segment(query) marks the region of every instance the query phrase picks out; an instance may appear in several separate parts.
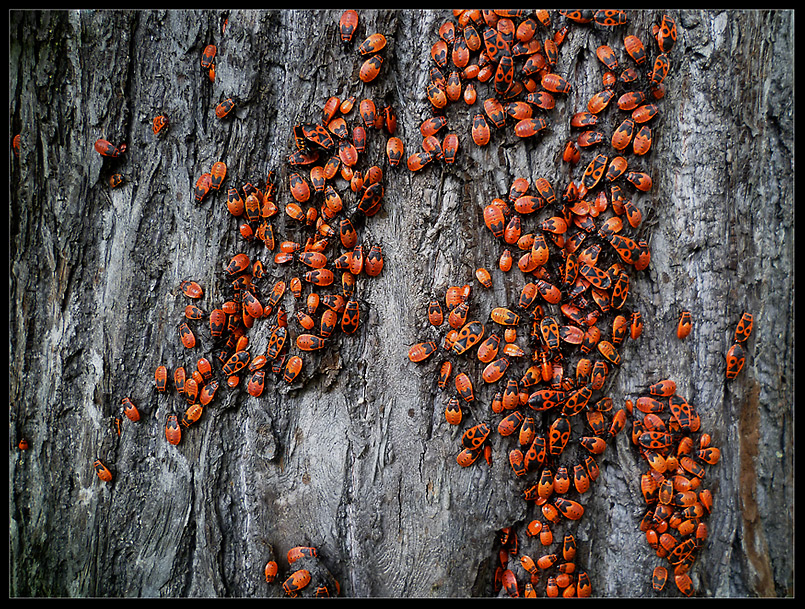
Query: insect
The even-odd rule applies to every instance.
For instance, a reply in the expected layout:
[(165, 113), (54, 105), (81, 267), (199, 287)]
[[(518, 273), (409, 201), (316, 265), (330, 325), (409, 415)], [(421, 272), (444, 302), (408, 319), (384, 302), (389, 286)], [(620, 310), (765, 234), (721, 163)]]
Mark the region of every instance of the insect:
[(294, 572), (284, 581), (282, 586), (284, 591), (290, 596), (307, 586), (310, 582), (311, 578), (309, 571), (303, 569)]
[(621, 10), (611, 9), (599, 9), (594, 12), (593, 20), (596, 24), (608, 27), (612, 27), (625, 24), (627, 21), (627, 17), (625, 12)]
[(636, 35), (626, 35), (623, 41), (625, 50), (637, 65), (639, 66), (645, 63), (646, 59), (646, 55), (645, 48), (641, 40)]
[(677, 335), (679, 339), (684, 339), (690, 334), (692, 327), (691, 315), (689, 311), (683, 310), (680, 314), (677, 329)]
[(409, 350), (408, 355), (410, 361), (417, 363), (421, 362), (433, 355), (437, 349), (437, 345), (433, 340), (414, 344)]
[(301, 357), (294, 355), (289, 358), (285, 365), (282, 379), (289, 383), (294, 381), (301, 371), (303, 365), (303, 361)]
[(275, 579), (278, 572), (278, 566), (275, 560), (269, 560), (266, 564), (264, 571), (265, 578), (267, 583), (272, 583)]
[(118, 147), (113, 145), (105, 139), (97, 139), (94, 145), (95, 150), (101, 155), (107, 157), (116, 158), (125, 152), (126, 148), (125, 144)]
[(259, 369), (254, 372), (249, 379), (247, 385), (247, 390), (250, 395), (254, 397), (260, 397), (264, 391), (265, 385), (265, 369)]
[(223, 119), (229, 115), (235, 107), (235, 103), (233, 99), (229, 98), (217, 104), (215, 110), (215, 114), (218, 119)]
[(124, 413), (128, 419), (134, 422), (138, 421), (140, 419), (140, 415), (138, 410), (131, 400), (127, 397), (122, 398), (122, 405)]
[(434, 135), (444, 127), (447, 125), (447, 118), (443, 116), (434, 116), (424, 121), (420, 127), (420, 131), (423, 137), (426, 137), (430, 135)]
[(490, 314), (492, 321), (504, 326), (516, 326), (520, 320), (520, 316), (512, 311), (504, 307), (495, 307)]
[(443, 156), (444, 162), (450, 164), (455, 162), (459, 144), (459, 140), (457, 134), (453, 133), (448, 133), (445, 137), (442, 144)]
[(676, 22), (668, 15), (663, 15), (660, 25), (656, 31), (655, 38), (660, 49), (661, 53), (668, 53), (676, 42), (677, 36)]
[(693, 592), (693, 588), (692, 581), (690, 577), (687, 573), (674, 574), (674, 581), (678, 589), (686, 596), (690, 596)]
[(382, 271), (384, 265), (384, 261), (382, 251), (382, 247), (378, 244), (374, 244), (369, 250), (364, 265), (364, 269), (367, 275), (371, 277), (378, 276)]
[(471, 127), (472, 138), (476, 145), (480, 146), (484, 146), (488, 144), (490, 139), (490, 130), (485, 118), (482, 113), (476, 113), (472, 121), (472, 129)]
[(444, 68), (447, 64), (448, 45), (445, 41), (440, 39), (433, 44), (431, 48), (431, 56), (438, 66)]
[(172, 413), (167, 416), (165, 426), (165, 434), (168, 442), (173, 445), (178, 445), (181, 440), (181, 429), (179, 423), (178, 416), (174, 413)]
[(198, 421), (203, 413), (203, 408), (199, 403), (194, 403), (189, 406), (184, 413), (180, 422), (183, 427), (187, 428), (194, 423)]
[(552, 73), (546, 73), (541, 80), (541, 86), (548, 91), (554, 93), (560, 93), (565, 94), (570, 92), (571, 86), (569, 82), (558, 74)]
[(209, 319), (210, 331), (213, 338), (221, 337), (226, 325), (226, 313), (221, 309), (215, 308), (210, 314)]
[(419, 151), (409, 156), (407, 160), (407, 166), (410, 171), (418, 171), (430, 163), (434, 157), (433, 153), (429, 151)]
[(365, 61), (362, 65), (359, 71), (359, 77), (361, 81), (368, 84), (377, 78), (383, 63), (383, 57), (377, 53)]
[(515, 135), (522, 138), (531, 137), (535, 135), (547, 127), (547, 123), (545, 119), (541, 117), (537, 117), (535, 118), (529, 118), (523, 119), (517, 122), (514, 127)]
[(663, 53), (656, 58), (654, 64), (653, 69), (650, 75), (651, 84), (658, 87), (663, 81), (667, 75), (670, 69), (670, 62), (667, 55)]
[(348, 334), (352, 334), (357, 330), (360, 319), (360, 313), (358, 300), (354, 298), (350, 298), (347, 302), (342, 315), (341, 326), (342, 331)]
[(512, 55), (503, 55), (498, 63), (494, 78), (494, 86), (495, 92), (499, 95), (505, 94), (512, 84), (514, 76), (514, 65)]
[(219, 190), (226, 176), (227, 168), (226, 164), (221, 161), (217, 161), (212, 166), (210, 173), (211, 178), (210, 181), (210, 188), (213, 190)]
[(738, 343), (742, 343), (747, 341), (751, 335), (753, 327), (753, 315), (747, 312), (743, 312), (735, 330), (734, 337), (734, 342)]
[(289, 549), (287, 556), (288, 563), (291, 564), (302, 558), (314, 558), (318, 556), (317, 550), (315, 547), (303, 546), (297, 546)]
[(614, 91), (610, 89), (605, 89), (593, 95), (588, 101), (587, 108), (590, 113), (597, 114), (601, 113), (608, 105), (615, 95)]
[(235, 375), (247, 366), (251, 358), (250, 353), (245, 350), (239, 350), (234, 353), (226, 362), (222, 368), (222, 371), (227, 377)]
[(458, 464), (462, 467), (468, 467), (471, 465), (479, 458), (483, 451), (483, 447), (479, 447), (478, 449), (465, 448), (457, 455), (456, 460)]
[(549, 454), (556, 456), (560, 455), (563, 451), (570, 437), (570, 423), (567, 417), (559, 416), (554, 420), (549, 429), (548, 442), (548, 450)]
[(439, 301), (435, 299), (431, 299), (428, 304), (427, 313), (429, 323), (435, 327), (441, 326), (444, 321), (444, 315)]
[(445, 419), (449, 425), (460, 425), (462, 418), (462, 413), (459, 400), (454, 397), (447, 402), (445, 409)]
[(181, 341), (185, 347), (189, 349), (193, 348), (196, 344), (196, 340), (194, 335), (187, 323), (182, 323), (179, 327), (179, 333)]
[(202, 202), (212, 188), (212, 177), (210, 173), (203, 173), (198, 179), (194, 188), (194, 194), (196, 202)]
[(631, 118), (627, 118), (619, 125), (613, 134), (611, 143), (613, 147), (618, 150), (623, 150), (631, 143), (634, 132), (635, 124)]
[(153, 133), (156, 135), (164, 131), (166, 131), (169, 125), (169, 119), (164, 115), (159, 115), (154, 117), (152, 127)]
[(209, 69), (212, 65), (217, 52), (217, 48), (214, 44), (209, 44), (203, 49), (201, 57), (201, 67), (204, 69)]
[(648, 103), (635, 108), (632, 112), (631, 116), (635, 123), (642, 124), (648, 122), (658, 114), (658, 107), (654, 104)]
[(740, 372), (745, 362), (745, 354), (741, 344), (736, 342), (728, 350), (726, 358), (726, 379), (735, 379)]
[(564, 517), (570, 520), (578, 520), (584, 515), (584, 508), (580, 503), (560, 497), (555, 498), (553, 503), (554, 505)]
[(95, 459), (93, 466), (96, 473), (101, 480), (105, 482), (111, 482), (113, 478), (111, 471), (104, 465), (100, 459)]
[(598, 154), (593, 159), (585, 170), (582, 179), (582, 186), (583, 184), (589, 191), (597, 185), (604, 173), (604, 169), (606, 168), (608, 159), (606, 155), (602, 154)]
[(598, 58), (609, 70), (614, 71), (618, 68), (618, 61), (612, 48), (607, 45), (600, 45), (596, 51), (596, 55)]
[(358, 14), (355, 10), (349, 9), (343, 12), (339, 21), (339, 32), (343, 42), (350, 42), (358, 26), (359, 20)]
[(657, 591), (661, 591), (664, 587), (667, 579), (668, 573), (666, 568), (662, 566), (658, 566), (654, 568), (652, 575), (652, 585), (653, 589)]
[(216, 379), (204, 385), (199, 395), (199, 401), (202, 406), (207, 406), (211, 402), (215, 395), (219, 386), (219, 382)]
[(390, 137), (387, 142), (386, 151), (389, 162), (392, 166), (397, 166), (402, 158), (404, 151), (404, 145), (401, 139), (397, 137)]
[(372, 53), (376, 53), (385, 48), (387, 41), (386, 37), (380, 33), (376, 33), (371, 35), (359, 45), (358, 51), (363, 55), (366, 55)]
[(444, 108), (447, 105), (448, 101), (445, 88), (436, 83), (432, 82), (427, 85), (426, 92), (426, 96), (436, 111)]
[(477, 449), (481, 447), (489, 436), (490, 432), (490, 428), (484, 423), (480, 423), (466, 430), (462, 436), (462, 444), (465, 448), (472, 449)]
[(474, 393), (472, 383), (468, 375), (462, 372), (457, 375), (455, 381), (456, 389), (461, 397), (467, 402), (470, 402), (474, 400)]
[(156, 368), (155, 375), (155, 381), (157, 389), (161, 392), (163, 392), (166, 390), (167, 376), (167, 368), (163, 365), (161, 365)]

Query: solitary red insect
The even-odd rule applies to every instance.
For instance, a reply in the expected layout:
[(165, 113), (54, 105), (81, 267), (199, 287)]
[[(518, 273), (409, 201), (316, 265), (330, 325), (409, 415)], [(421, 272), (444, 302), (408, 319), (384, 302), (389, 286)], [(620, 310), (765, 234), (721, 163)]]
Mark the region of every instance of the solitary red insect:
[(124, 397), (122, 400), (123, 411), (127, 418), (134, 422), (138, 421), (140, 417), (138, 410), (129, 397)]
[(102, 481), (107, 482), (111, 482), (113, 477), (109, 469), (98, 459), (94, 462), (93, 466), (98, 476)]
[(106, 140), (102, 139), (98, 139), (94, 145), (95, 150), (101, 155), (103, 156), (115, 158), (125, 152), (126, 148), (125, 144), (118, 147), (116, 147)]
[(166, 419), (165, 430), (166, 440), (173, 445), (178, 445), (181, 440), (181, 428), (179, 424), (178, 416), (175, 414), (169, 414)]
[(201, 60), (201, 67), (204, 69), (208, 69), (211, 67), (217, 52), (217, 46), (210, 44), (205, 47), (202, 53)]
[(158, 366), (155, 372), (155, 380), (157, 389), (161, 392), (163, 392), (166, 390), (167, 376), (167, 368), (163, 365)]
[(164, 115), (157, 115), (153, 120), (153, 133), (158, 134), (164, 130), (168, 130), (169, 122), (168, 118)]
[(692, 328), (692, 324), (691, 315), (689, 311), (681, 311), (677, 329), (677, 335), (679, 339), (683, 339), (687, 337), (690, 333)]
[(234, 108), (235, 104), (233, 99), (230, 98), (223, 101), (216, 106), (215, 111), (217, 118), (222, 119), (229, 115)]
[(358, 26), (359, 20), (358, 13), (354, 10), (350, 9), (343, 12), (339, 21), (339, 31), (342, 41), (346, 42), (350, 42)]

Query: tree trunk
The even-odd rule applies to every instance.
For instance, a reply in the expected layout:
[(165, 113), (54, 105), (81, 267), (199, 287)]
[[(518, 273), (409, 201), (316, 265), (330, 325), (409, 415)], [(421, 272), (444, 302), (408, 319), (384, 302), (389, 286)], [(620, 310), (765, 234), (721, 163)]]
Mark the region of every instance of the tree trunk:
[[(631, 438), (631, 420), (596, 459), (601, 474), (587, 493), (567, 492), (586, 509), (581, 520), (560, 519), (547, 549), (525, 532), (527, 523), (545, 517), (523, 493), (539, 481), (539, 470), (517, 477), (508, 462), (517, 438), (500, 436), (491, 398), (511, 377), (519, 380), (540, 348), (523, 311), (517, 342), (527, 350), (499, 383), (483, 383), (478, 358), (440, 353), (418, 364), (406, 357), (413, 344), (433, 340), (441, 347), (448, 326), (431, 327), (425, 313), (431, 297), (444, 302), (447, 287), (471, 285), (469, 317), (499, 332), (489, 315), (494, 307), (516, 308), (526, 275), (497, 269), (504, 243), (484, 226), (483, 208), (495, 198), (506, 199), (514, 178), (547, 178), (559, 197), (598, 153), (617, 156), (608, 139), (627, 114), (613, 105), (600, 114), (604, 144), (583, 150), (577, 166), (561, 161), (565, 142), (579, 134), (569, 121), (603, 85), (596, 48), (609, 44), (623, 67), (636, 67), (624, 50), (623, 36), (636, 33), (645, 45), (650, 61), (638, 70), (642, 89), (658, 51), (650, 26), (671, 14), (679, 35), (674, 45), (649, 155), (623, 154), (654, 182), (646, 193), (619, 179), (644, 218), (637, 230), (626, 224), (622, 233), (649, 243), (652, 261), (645, 271), (626, 266), (631, 282), (625, 310), (642, 312), (643, 336), (626, 341), (604, 387), (590, 399), (612, 398), (615, 412), (660, 379), (673, 379), (722, 454), (701, 482), (715, 497), (706, 538), (689, 573), (697, 596), (793, 596), (793, 11), (635, 11), (625, 26), (579, 25), (550, 10), (551, 28), (538, 27), (540, 40), (567, 24), (555, 71), (573, 84), (544, 115), (549, 126), (529, 139), (493, 126), (490, 145), (474, 145), (470, 124), (494, 82), (477, 83), (477, 103), (451, 102), (444, 112), (461, 141), (455, 164), (437, 160), (412, 173), (404, 160), (422, 147), (421, 123), (433, 114), (425, 92), (440, 24), (455, 17), (448, 11), (364, 10), (351, 43), (340, 40), (339, 11), (35, 11), (10, 13), (10, 127), (21, 143), (10, 164), (10, 405), (9, 420), (10, 596), (29, 596), (286, 596), (280, 583), (302, 564), (314, 575), (303, 596), (322, 585), (351, 597), (455, 597), (500, 595), (494, 584), (503, 527), (517, 534), (520, 555), (560, 554), (565, 532), (577, 539), (576, 565), (588, 574), (594, 596), (678, 596), (672, 577), (662, 593), (651, 589), (652, 568), (662, 563), (639, 527), (646, 510), (639, 479), (648, 467)], [(290, 353), (303, 356), (303, 370), (291, 384), (269, 370), (263, 395), (228, 387), (207, 321), (190, 321), (198, 346), (187, 350), (176, 333), (189, 300), (179, 288), (183, 280), (196, 280), (205, 291), (198, 305), (208, 313), (234, 296), (226, 265), (240, 251), (265, 263), (265, 277), (254, 282), (265, 303), (275, 283), (308, 270), (299, 263), (277, 264), (261, 240), (245, 241), (226, 205), (226, 190), (275, 178), (278, 214), (272, 218), (276, 239), (304, 242), (312, 231), (286, 215), (289, 174), (310, 169), (289, 165), (295, 124), (317, 122), (330, 95), (392, 105), (406, 152), (396, 168), (384, 156), (388, 132), (371, 128), (357, 168), (382, 167), (385, 193), (377, 215), (354, 214), (359, 198), (340, 177), (333, 180), (365, 246), (382, 244), (385, 266), (378, 277), (357, 276), (360, 328), (352, 335), (337, 330), (321, 351), (301, 352), (294, 341), (302, 331), (294, 317), (308, 292), (335, 293), (341, 289), (304, 285), (301, 300), (286, 292)], [(171, 380), (177, 367), (192, 369), (207, 356), (221, 385), (211, 404), (174, 446), (164, 438), (165, 418), (188, 407)], [(458, 426), (445, 421), (445, 403), (458, 392), (436, 387), (443, 360), (469, 375), (476, 391)], [(755, 314), (744, 367), (735, 380), (725, 380), (726, 353), (743, 310)], [(463, 431), (482, 421), (490, 426), (491, 463), (457, 464)], [(367, 84), (359, 80), (360, 42), (377, 31), (389, 39), (379, 77)], [(588, 454), (577, 442), (591, 431), (578, 413), (567, 448), (553, 464), (572, 468)], [(228, 165), (224, 185), (197, 203), (193, 186), (216, 160)], [(259, 319), (248, 333), (251, 354), (266, 353), (275, 320)], [(92, 147), (99, 137), (127, 148), (117, 159), (100, 156)], [(289, 565), (286, 552), (297, 545), (317, 547), (318, 556)], [(217, 45), (214, 82), (199, 65), (207, 44)], [(675, 328), (682, 309), (693, 316), (692, 334), (680, 341)], [(170, 371), (167, 392), (157, 392), (153, 375), (160, 364)], [(579, 352), (563, 343), (566, 376), (573, 376)], [(524, 408), (544, 434), (555, 416)], [(280, 569), (276, 582), (267, 584), (262, 570), (273, 554)], [(621, 261), (605, 241), (591, 234), (604, 247), (600, 269)], [(492, 270), (492, 289), (484, 289), (473, 276), (478, 266)], [(509, 564), (522, 592), (528, 577), (514, 554)], [(236, 107), (225, 119), (215, 117), (216, 104), (231, 97)], [(139, 422), (121, 415), (126, 395), (139, 407)], [(152, 119), (162, 113), (170, 119), (168, 132), (153, 134)], [(103, 483), (92, 465), (100, 458), (114, 478)], [(597, 324), (608, 338), (614, 313), (608, 311)], [(345, 250), (337, 240), (326, 252), (331, 262)], [(118, 172), (126, 181), (113, 190), (107, 180)], [(541, 597), (552, 569), (534, 586)], [(534, 214), (542, 219), (557, 213), (553, 206)], [(359, 124), (357, 101), (348, 125)]]

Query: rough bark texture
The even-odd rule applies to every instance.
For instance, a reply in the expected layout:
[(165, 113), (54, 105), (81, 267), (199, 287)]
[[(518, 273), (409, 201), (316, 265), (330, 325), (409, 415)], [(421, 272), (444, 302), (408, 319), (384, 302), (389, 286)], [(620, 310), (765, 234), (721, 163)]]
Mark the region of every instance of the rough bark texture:
[[(494, 274), (494, 287), (484, 291), (472, 277), (476, 267), (494, 268), (501, 249), (482, 222), (483, 205), (506, 194), (514, 177), (547, 177), (559, 191), (586, 166), (586, 155), (572, 174), (559, 155), (570, 133), (569, 120), (602, 85), (595, 49), (606, 42), (622, 54), (624, 33), (637, 33), (648, 46), (662, 10), (635, 13), (621, 29), (572, 25), (555, 70), (573, 81), (573, 91), (558, 102), (545, 133), (529, 141), (495, 130), (491, 145), (479, 148), (469, 138), (471, 110), (460, 103), (448, 115), (463, 139), (456, 164), (434, 163), (417, 173), (387, 165), (384, 138), (370, 133), (367, 160), (384, 168), (384, 208), (361, 229), (367, 243), (382, 243), (386, 267), (377, 279), (359, 278), (362, 328), (307, 359), (299, 382), (270, 381), (262, 398), (224, 387), (177, 447), (165, 442), (164, 418), (181, 404), (174, 392), (157, 393), (153, 379), (156, 366), (190, 366), (213, 345), (200, 322), (198, 347), (188, 356), (175, 332), (187, 302), (177, 286), (190, 277), (203, 285), (205, 311), (229, 296), (223, 265), (245, 246), (219, 192), (196, 204), (194, 181), (218, 159), (228, 163), (227, 184), (241, 185), (276, 171), (281, 207), (290, 200), (287, 188), (293, 124), (317, 119), (328, 96), (383, 99), (394, 106), (407, 154), (420, 147), (419, 124), (431, 113), (424, 93), (438, 28), (450, 12), (364, 10), (353, 44), (343, 46), (336, 31), (340, 11), (90, 11), (10, 13), (10, 134), (21, 133), (21, 146), (10, 165), (9, 507), (11, 596), (283, 596), (280, 586), (264, 582), (263, 569), (273, 547), (283, 578), (291, 571), (283, 555), (294, 545), (314, 545), (346, 596), (439, 597), (491, 595), (499, 529), (514, 526), (524, 549), (532, 543), (521, 531), (537, 510), (521, 493), (536, 480), (517, 480), (506, 460), (512, 442), (493, 433), (493, 463), (461, 468), (455, 463), (462, 430), (444, 422), (444, 394), (436, 388), (437, 357), (416, 366), (406, 356), (409, 345), (438, 337), (424, 315), (427, 302), (453, 285), (473, 284), (472, 315), (485, 318), (492, 307), (515, 302), (524, 281), (519, 271)], [(658, 379), (673, 378), (723, 453), (705, 480), (716, 496), (706, 543), (691, 574), (698, 596), (788, 596), (793, 590), (793, 12), (787, 11), (671, 11), (679, 29), (652, 151), (639, 165), (653, 177), (653, 190), (633, 197), (645, 217), (640, 233), (652, 246), (651, 266), (632, 276), (629, 307), (642, 311), (646, 331), (622, 349), (623, 364), (606, 386), (617, 407)], [(638, 528), (645, 506), (640, 489), (641, 458), (622, 432), (599, 460), (601, 476), (585, 497), (586, 516), (572, 526), (595, 596), (651, 596), (650, 571), (659, 562)], [(735, 381), (724, 381), (725, 354), (743, 309), (756, 315), (744, 370)], [(357, 43), (375, 31), (389, 37), (380, 78), (369, 86), (359, 81)], [(488, 408), (494, 388), (482, 385), (478, 360), (462, 364), (476, 382), (476, 400), (465, 412), (465, 421), (499, 422)], [(92, 148), (98, 137), (129, 146), (121, 160), (102, 159)], [(137, 402), (143, 418), (115, 429), (122, 396)], [(218, 46), (214, 84), (198, 67), (201, 51), (210, 42)], [(679, 310), (691, 310), (694, 332), (682, 342), (674, 337)], [(266, 347), (271, 324), (260, 321), (250, 335), (255, 354)], [(213, 107), (228, 96), (238, 101), (234, 117), (219, 122)], [(98, 456), (113, 468), (114, 482), (101, 483), (91, 465)], [(162, 112), (172, 121), (166, 137), (154, 138), (150, 120)], [(126, 174), (126, 185), (110, 191), (106, 179), (114, 169)], [(297, 231), (280, 215), (275, 230), (280, 240)], [(286, 272), (269, 262), (266, 287)]]

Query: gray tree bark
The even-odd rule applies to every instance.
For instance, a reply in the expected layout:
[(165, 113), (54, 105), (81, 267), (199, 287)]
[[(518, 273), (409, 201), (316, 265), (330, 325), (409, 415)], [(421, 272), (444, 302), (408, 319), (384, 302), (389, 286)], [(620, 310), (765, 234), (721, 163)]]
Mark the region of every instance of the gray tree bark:
[[(426, 303), (453, 285), (473, 284), (470, 315), (487, 323), (492, 307), (514, 305), (525, 281), (519, 270), (493, 274), (494, 288), (485, 291), (473, 278), (476, 267), (496, 268), (501, 246), (483, 224), (482, 208), (518, 178), (549, 178), (558, 192), (581, 175), (591, 152), (572, 171), (560, 160), (571, 117), (602, 85), (596, 47), (608, 43), (628, 65), (621, 38), (635, 32), (656, 55), (650, 27), (667, 12), (679, 28), (650, 154), (634, 163), (653, 177), (653, 189), (632, 194), (645, 219), (637, 233), (651, 244), (649, 269), (632, 273), (629, 308), (641, 311), (646, 326), (641, 338), (627, 341), (604, 390), (618, 408), (662, 378), (673, 378), (722, 452), (702, 483), (715, 494), (708, 537), (690, 574), (698, 596), (793, 596), (793, 341), (793, 11), (637, 11), (619, 28), (571, 24), (556, 69), (574, 84), (549, 115), (549, 127), (536, 138), (521, 141), (510, 130), (493, 130), (491, 145), (477, 148), (468, 137), (474, 107), (454, 103), (447, 115), (462, 144), (455, 165), (435, 162), (415, 174), (384, 160), (385, 136), (370, 131), (365, 160), (384, 169), (383, 209), (360, 229), (366, 243), (382, 243), (386, 266), (379, 278), (358, 278), (362, 322), (356, 335), (338, 335), (322, 352), (306, 354), (301, 378), (291, 385), (271, 375), (260, 399), (224, 384), (206, 411), (175, 447), (164, 440), (164, 418), (183, 404), (171, 385), (164, 395), (153, 388), (156, 366), (192, 368), (199, 356), (212, 357), (213, 342), (203, 321), (194, 326), (200, 346), (186, 351), (176, 333), (188, 301), (178, 288), (183, 279), (196, 279), (206, 290), (201, 305), (207, 312), (231, 296), (224, 265), (243, 250), (266, 262), (265, 290), (289, 273), (255, 243), (245, 243), (225, 205), (225, 188), (277, 175), (279, 207), (291, 200), (287, 188), (293, 124), (317, 120), (329, 95), (384, 101), (394, 106), (407, 155), (421, 147), (420, 123), (432, 113), (425, 95), (432, 45), (449, 11), (364, 10), (353, 43), (342, 44), (338, 32), (339, 11), (86, 11), (10, 13), (10, 135), (21, 134), (20, 147), (10, 164), (9, 596), (201, 596), (284, 597), (280, 584), (266, 582), (262, 570), (273, 551), (283, 580), (293, 571), (284, 554), (295, 545), (316, 546), (319, 556), (311, 568), (320, 581), (329, 571), (346, 597), (458, 597), (492, 594), (500, 528), (513, 527), (523, 553), (544, 553), (523, 530), (540, 510), (522, 496), (535, 477), (517, 478), (507, 462), (513, 439), (491, 433), (492, 464), (456, 465), (462, 431), (475, 422), (499, 423), (489, 406), (496, 387), (483, 384), (475, 357), (455, 362), (475, 383), (476, 398), (457, 427), (444, 421), (445, 393), (435, 386), (441, 355), (417, 365), (406, 358), (411, 344), (444, 336), (427, 324)], [(626, 429), (597, 460), (602, 474), (583, 498), (585, 517), (556, 526), (555, 538), (570, 530), (578, 541), (577, 565), (588, 572), (595, 596), (652, 596), (651, 569), (660, 562), (638, 527), (646, 507), (639, 487), (644, 465)], [(725, 354), (743, 309), (756, 316), (744, 369), (735, 381), (725, 381)], [(389, 38), (379, 79), (368, 85), (358, 80), (359, 42), (376, 31)], [(224, 189), (196, 204), (194, 181), (218, 159), (229, 166)], [(99, 137), (128, 147), (121, 159), (103, 159), (92, 148)], [(201, 52), (210, 42), (218, 46), (214, 83), (199, 68)], [(260, 320), (249, 334), (254, 354), (266, 349), (271, 324)], [(124, 395), (139, 405), (141, 421), (116, 423)], [(675, 338), (676, 321), (682, 308), (692, 313), (693, 331), (684, 341)], [(230, 96), (237, 101), (233, 117), (216, 120), (214, 106)], [(300, 233), (281, 213), (274, 228), (279, 241)], [(167, 136), (155, 138), (150, 121), (162, 112), (171, 119)], [(91, 466), (97, 457), (111, 467), (115, 479), (102, 483)], [(111, 190), (106, 180), (114, 170), (125, 174), (126, 184)], [(573, 443), (566, 452), (572, 464), (585, 454)], [(294, 298), (284, 299), (294, 337)], [(659, 596), (679, 594), (671, 582)], [(553, 10), (553, 32), (564, 20)], [(574, 442), (584, 425), (574, 422)]]

